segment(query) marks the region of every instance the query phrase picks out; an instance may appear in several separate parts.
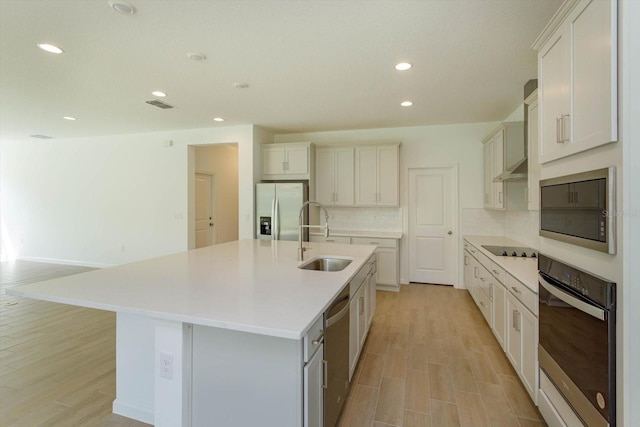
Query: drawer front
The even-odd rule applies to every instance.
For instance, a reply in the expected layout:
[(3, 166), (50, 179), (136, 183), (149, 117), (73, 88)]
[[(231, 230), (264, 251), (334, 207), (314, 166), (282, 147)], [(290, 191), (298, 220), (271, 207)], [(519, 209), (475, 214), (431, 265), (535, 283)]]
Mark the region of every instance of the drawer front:
[(478, 249), (474, 246), (465, 242), (465, 244), (468, 244), (468, 250), (471, 254), (471, 255), (477, 259), (478, 259), (480, 253)]
[(316, 351), (322, 344), (324, 339), (323, 316), (324, 315), (320, 315), (318, 319), (314, 323), (303, 339), (303, 345), (304, 361), (305, 363), (309, 361)]
[(310, 241), (312, 242), (316, 242), (339, 243), (351, 244), (351, 239), (350, 237), (342, 236), (331, 236), (327, 237), (315, 235), (310, 235)]
[(538, 315), (538, 303), (537, 294), (533, 293), (528, 287), (516, 279), (510, 274), (506, 273), (506, 286), (509, 291), (530, 311), (537, 317)]
[(493, 261), (490, 270), (490, 272), (499, 282), (504, 284), (505, 282), (505, 277), (506, 273), (504, 269), (494, 262)]
[(378, 247), (393, 248), (397, 248), (397, 239), (376, 238), (356, 237), (351, 237), (351, 244), (373, 245), (377, 245)]
[(470, 249), (472, 245), (468, 242), (465, 240), (463, 244), (464, 245), (464, 249), (466, 250), (470, 250)]
[(478, 268), (478, 275), (480, 287), (486, 296), (491, 300), (493, 295), (492, 294), (492, 284), (494, 280), (493, 276), (491, 274), (483, 265)]

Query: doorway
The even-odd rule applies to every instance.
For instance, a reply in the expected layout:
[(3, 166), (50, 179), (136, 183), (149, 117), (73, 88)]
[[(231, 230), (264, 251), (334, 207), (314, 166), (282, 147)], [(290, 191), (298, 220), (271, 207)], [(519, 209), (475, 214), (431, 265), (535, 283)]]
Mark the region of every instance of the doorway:
[(216, 244), (217, 238), (214, 215), (216, 211), (215, 206), (216, 201), (215, 194), (215, 175), (199, 173), (196, 173), (195, 182), (195, 247), (199, 248)]
[(409, 192), (408, 196), (409, 206), (409, 282), (453, 285), (456, 281), (458, 244), (457, 231), (458, 227), (457, 201), (458, 196), (457, 173), (457, 166), (414, 169), (409, 169)]

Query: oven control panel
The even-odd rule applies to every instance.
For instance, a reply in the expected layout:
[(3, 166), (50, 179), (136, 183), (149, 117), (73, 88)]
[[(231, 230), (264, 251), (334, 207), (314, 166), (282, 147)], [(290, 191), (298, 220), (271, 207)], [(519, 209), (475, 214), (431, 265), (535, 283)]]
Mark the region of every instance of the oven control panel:
[(605, 308), (611, 307), (615, 302), (615, 284), (606, 280), (539, 253), (538, 270), (542, 275), (552, 279), (586, 298)]

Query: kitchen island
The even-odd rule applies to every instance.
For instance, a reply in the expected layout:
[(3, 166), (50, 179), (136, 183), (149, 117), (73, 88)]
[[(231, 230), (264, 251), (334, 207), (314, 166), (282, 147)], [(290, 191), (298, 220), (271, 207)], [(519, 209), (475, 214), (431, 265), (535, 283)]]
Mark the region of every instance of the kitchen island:
[(298, 426), (303, 424), (305, 340), (331, 302), (373, 255), (375, 247), (326, 243), (306, 243), (305, 260), (320, 256), (332, 256), (353, 259), (344, 270), (335, 272), (311, 271), (298, 269), (297, 242), (244, 240), (189, 251), (115, 267), (13, 288), (8, 294), (117, 312), (116, 339), (116, 399), (113, 406), (115, 413), (160, 426), (239, 425), (261, 425)]

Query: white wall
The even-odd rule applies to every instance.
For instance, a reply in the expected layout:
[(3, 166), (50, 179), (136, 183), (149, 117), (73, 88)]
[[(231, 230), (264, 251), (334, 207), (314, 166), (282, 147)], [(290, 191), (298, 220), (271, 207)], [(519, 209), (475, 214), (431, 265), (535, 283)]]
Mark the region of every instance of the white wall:
[[(287, 142), (310, 141), (318, 145), (335, 144), (386, 143), (402, 143), (400, 150), (400, 205), (399, 212), (395, 214), (389, 212), (389, 208), (350, 208), (354, 214), (348, 215), (348, 221), (352, 223), (369, 223), (372, 216), (378, 215), (381, 228), (401, 230), (405, 237), (401, 242), (400, 259), (401, 264), (400, 279), (402, 283), (408, 283), (408, 248), (407, 185), (408, 169), (413, 168), (436, 167), (458, 165), (459, 198), (458, 202), (459, 210), (467, 208), (483, 208), (483, 186), (482, 179), (483, 157), (481, 140), (498, 124), (494, 122), (483, 123), (414, 127), (325, 132), (276, 135), (275, 142)], [(347, 208), (340, 208), (339, 213), (343, 215)], [(462, 248), (462, 239), (458, 232), (460, 245)]]
[(196, 147), (195, 160), (195, 172), (214, 175), (215, 212), (214, 216), (217, 244), (221, 243), (238, 240), (238, 199), (239, 195), (238, 186), (238, 149), (236, 145), (222, 145), (216, 146)]
[[(203, 129), (85, 138), (43, 140), (1, 141), (0, 196), (2, 219), (5, 230), (1, 238), (10, 240), (19, 258), (99, 266), (114, 265), (162, 255), (187, 249), (193, 233), (191, 219), (193, 213), (189, 203), (195, 164), (189, 153), (188, 145), (237, 143), (239, 164), (239, 238), (252, 238), (254, 166), (253, 125), (214, 129)], [(173, 141), (173, 145), (166, 147), (165, 141)]]
[(630, 426), (637, 425), (640, 415), (640, 376), (640, 366), (637, 362), (640, 358), (640, 276), (640, 191), (640, 131), (640, 83), (638, 79), (640, 72), (640, 2), (633, 0), (624, 0), (619, 3), (622, 11), (620, 22), (622, 27), (620, 34), (621, 49), (619, 51), (623, 66), (619, 73), (621, 94), (620, 103), (623, 113), (621, 119), (621, 137), (623, 141), (623, 187), (621, 193), (623, 197), (621, 223), (624, 235), (623, 250), (623, 296), (618, 318), (622, 325), (622, 346), (622, 371), (618, 378), (624, 378), (621, 389), (624, 410), (618, 421), (619, 425)]

